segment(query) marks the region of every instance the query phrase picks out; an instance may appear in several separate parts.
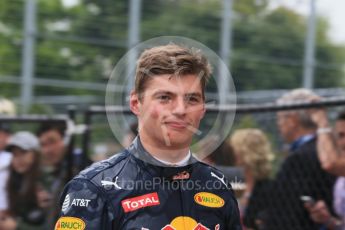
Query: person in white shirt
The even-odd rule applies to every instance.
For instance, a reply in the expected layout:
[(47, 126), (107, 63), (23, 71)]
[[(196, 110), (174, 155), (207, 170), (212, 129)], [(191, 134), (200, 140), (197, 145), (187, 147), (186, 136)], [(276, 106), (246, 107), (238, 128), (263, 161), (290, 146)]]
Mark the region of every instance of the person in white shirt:
[(12, 156), (10, 153), (4, 150), (8, 140), (11, 134), (10, 133), (10, 128), (5, 124), (0, 123), (0, 213), (7, 209), (8, 207), (7, 196), (5, 187), (8, 179), (9, 171), (9, 166), (11, 162)]

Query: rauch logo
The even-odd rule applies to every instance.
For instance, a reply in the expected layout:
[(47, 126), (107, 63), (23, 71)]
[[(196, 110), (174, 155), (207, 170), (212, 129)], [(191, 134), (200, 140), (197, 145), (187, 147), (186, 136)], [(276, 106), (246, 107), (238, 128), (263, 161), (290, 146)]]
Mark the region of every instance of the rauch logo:
[(55, 230), (84, 230), (86, 225), (84, 221), (78, 218), (72, 217), (61, 217), (57, 222), (55, 226)]
[(195, 202), (199, 204), (200, 205), (213, 208), (218, 208), (223, 207), (225, 202), (224, 201), (222, 198), (214, 194), (206, 192), (202, 192), (195, 194), (194, 198)]

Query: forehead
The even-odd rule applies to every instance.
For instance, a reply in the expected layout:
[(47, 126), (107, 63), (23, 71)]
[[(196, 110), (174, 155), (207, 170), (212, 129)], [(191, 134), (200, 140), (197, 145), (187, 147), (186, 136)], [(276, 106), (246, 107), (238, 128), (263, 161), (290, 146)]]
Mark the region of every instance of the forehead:
[(180, 76), (170, 75), (157, 75), (150, 78), (147, 82), (145, 89), (145, 93), (155, 93), (159, 91), (167, 91), (172, 93), (179, 94), (184, 93), (182, 94), (191, 93), (202, 93), (202, 87), (200, 79), (197, 75), (191, 75), (184, 75)]
[(43, 139), (46, 138), (54, 138), (61, 137), (61, 135), (59, 131), (55, 129), (50, 129), (52, 130), (49, 130), (41, 134), (40, 138), (42, 139), (43, 137)]
[(13, 146), (11, 150), (12, 154), (15, 155), (25, 153), (29, 151), (25, 150), (24, 150), (17, 146)]

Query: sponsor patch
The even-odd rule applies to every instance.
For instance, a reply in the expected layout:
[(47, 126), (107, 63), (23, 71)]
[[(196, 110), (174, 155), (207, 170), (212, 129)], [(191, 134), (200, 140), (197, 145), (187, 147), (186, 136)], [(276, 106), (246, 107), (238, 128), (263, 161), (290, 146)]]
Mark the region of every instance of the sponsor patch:
[(118, 183), (118, 177), (116, 177), (115, 180), (115, 182), (114, 182), (110, 180), (103, 180), (101, 181), (101, 185), (106, 189), (112, 189), (110, 188), (115, 187), (117, 189), (121, 189), (123, 188), (119, 186)]
[(55, 226), (55, 230), (84, 230), (86, 226), (85, 222), (82, 219), (74, 217), (62, 217), (58, 219)]
[(222, 175), (222, 177), (220, 177), (213, 172), (211, 172), (211, 176), (216, 178), (217, 179), (227, 187), (225, 188), (229, 188), (226, 182), (225, 181), (225, 175)]
[(200, 223), (197, 223), (193, 218), (185, 216), (179, 216), (172, 220), (171, 223), (163, 227), (161, 230), (179, 230), (183, 229), (190, 230), (208, 230), (210, 229)]
[(151, 193), (136, 197), (131, 198), (121, 201), (122, 206), (125, 212), (130, 212), (146, 207), (159, 205), (160, 203), (158, 196), (159, 195), (155, 192), (153, 193)]
[(200, 205), (213, 208), (218, 208), (223, 207), (225, 203), (223, 199), (220, 197), (212, 193), (205, 192), (202, 192), (195, 194), (194, 198), (195, 202), (199, 204)]
[(89, 204), (91, 200), (87, 199), (73, 199), (71, 206), (82, 207), (88, 207)]
[(175, 180), (180, 180), (189, 179), (190, 177), (190, 176), (189, 172), (185, 171), (179, 173), (178, 174), (173, 176), (172, 179)]
[(71, 203), (71, 198), (69, 194), (67, 194), (64, 200), (62, 207), (62, 212), (65, 214), (67, 212), (68, 208), (73, 206), (78, 207), (88, 207), (89, 204), (91, 200), (87, 199), (79, 199), (77, 198), (72, 200), (72, 202)]
[(62, 211), (64, 214), (67, 210), (70, 204), (70, 196), (71, 195), (67, 194), (64, 200), (62, 207)]

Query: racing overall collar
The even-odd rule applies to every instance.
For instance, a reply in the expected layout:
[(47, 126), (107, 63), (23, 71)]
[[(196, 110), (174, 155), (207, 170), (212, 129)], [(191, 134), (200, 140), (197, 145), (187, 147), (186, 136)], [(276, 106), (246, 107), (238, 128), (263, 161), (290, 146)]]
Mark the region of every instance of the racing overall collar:
[(191, 155), (186, 166), (176, 167), (171, 166), (163, 164), (163, 163), (156, 159), (149, 153), (145, 150), (140, 140), (139, 136), (137, 136), (132, 143), (128, 148), (128, 150), (139, 164), (153, 176), (158, 176), (163, 177), (170, 180), (179, 179), (188, 179), (190, 176), (194, 167), (198, 160)]

